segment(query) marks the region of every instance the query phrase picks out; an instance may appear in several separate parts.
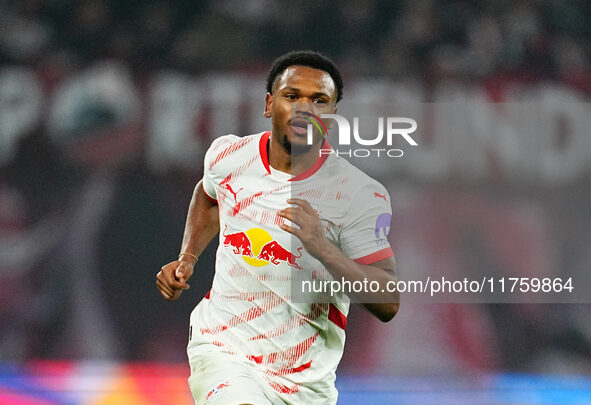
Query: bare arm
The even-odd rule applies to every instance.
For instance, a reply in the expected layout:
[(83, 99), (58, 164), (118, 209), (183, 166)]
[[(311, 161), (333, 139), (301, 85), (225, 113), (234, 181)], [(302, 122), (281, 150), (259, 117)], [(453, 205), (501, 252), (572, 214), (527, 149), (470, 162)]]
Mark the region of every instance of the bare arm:
[[(214, 237), (219, 231), (218, 205), (207, 196), (202, 186), (201, 180), (194, 189), (187, 217), (181, 249), (180, 253), (187, 252), (199, 257)], [(182, 259), (190, 259), (194, 262), (194, 258), (182, 256)]]
[(208, 197), (202, 187), (201, 180), (194, 189), (188, 212), (179, 259), (171, 262), (161, 268), (157, 276), (156, 284), (161, 294), (168, 300), (176, 300), (184, 290), (189, 288), (187, 281), (192, 275), (196, 260), (192, 255), (199, 257), (211, 241), (219, 231), (218, 205)]
[(398, 278), (395, 261), (393, 257), (379, 261), (370, 265), (365, 265), (359, 264), (349, 258), (345, 255), (335, 246), (327, 241), (327, 245), (322, 248), (317, 257), (336, 280), (344, 279), (353, 283), (358, 281), (362, 284), (374, 282), (375, 281), (379, 283), (379, 288), (377, 292), (365, 291), (349, 294), (354, 301), (361, 302), (364, 307), (377, 318), (384, 322), (388, 322), (398, 313), (400, 296), (398, 292), (388, 292), (387, 287), (387, 283), (391, 281), (396, 282)]
[(358, 281), (364, 284), (374, 282), (379, 283), (379, 289), (375, 293), (364, 291), (349, 294), (355, 301), (363, 303), (364, 307), (380, 320), (386, 322), (392, 319), (396, 314), (399, 308), (399, 292), (387, 292), (387, 282), (397, 282), (398, 278), (395, 260), (391, 258), (385, 259), (369, 265), (364, 265), (357, 263), (349, 258), (337, 247), (325, 238), (318, 216), (307, 201), (301, 199), (293, 198), (287, 202), (298, 206), (278, 211), (278, 215), (291, 221), (300, 228), (293, 227), (282, 224), (281, 228), (293, 234), (299, 238), (307, 251), (322, 263), (332, 276), (339, 281), (343, 279), (352, 283)]

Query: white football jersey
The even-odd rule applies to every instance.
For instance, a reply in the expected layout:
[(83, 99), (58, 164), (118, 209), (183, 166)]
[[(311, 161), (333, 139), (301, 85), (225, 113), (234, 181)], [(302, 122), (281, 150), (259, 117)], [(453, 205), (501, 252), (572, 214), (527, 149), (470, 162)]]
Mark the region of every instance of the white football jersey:
[[(311, 293), (294, 299), (294, 277), (314, 279), (326, 273), (320, 263), (305, 251), (299, 239), (277, 226), (285, 220), (277, 215), (277, 211), (288, 206), (287, 199), (295, 197), (307, 200), (318, 213), (327, 239), (339, 247), (345, 255), (359, 263), (368, 264), (393, 256), (387, 237), (390, 228), (391, 208), (388, 194), (384, 187), (345, 160), (332, 154), (319, 157), (315, 165), (302, 174), (295, 176), (275, 170), (268, 163), (269, 132), (243, 137), (228, 135), (216, 139), (206, 153), (203, 183), (204, 192), (219, 205), (220, 229), (215, 274), (211, 290), (191, 313), (191, 334), (188, 349), (189, 359), (200, 354), (218, 351), (233, 354), (251, 365), (271, 390), (287, 403), (302, 404), (336, 404), (335, 372), (343, 352), (349, 300), (343, 293), (327, 303), (325, 295)], [(325, 142), (324, 148), (331, 147)]]

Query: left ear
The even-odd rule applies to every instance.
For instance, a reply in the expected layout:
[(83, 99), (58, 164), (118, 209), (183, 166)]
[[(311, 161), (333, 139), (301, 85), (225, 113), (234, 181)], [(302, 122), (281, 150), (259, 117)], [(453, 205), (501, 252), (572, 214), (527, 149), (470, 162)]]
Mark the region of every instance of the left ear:
[(272, 94), (268, 93), (266, 94), (265, 105), (264, 117), (269, 118), (272, 116), (272, 111), (271, 113), (272, 108), (272, 104), (273, 98)]

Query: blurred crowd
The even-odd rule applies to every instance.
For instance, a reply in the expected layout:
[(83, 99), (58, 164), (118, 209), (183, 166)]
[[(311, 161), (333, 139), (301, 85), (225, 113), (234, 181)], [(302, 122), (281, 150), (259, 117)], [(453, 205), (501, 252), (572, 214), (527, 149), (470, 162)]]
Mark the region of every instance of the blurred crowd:
[(114, 58), (125, 61), (139, 71), (168, 68), (197, 73), (212, 70), (256, 70), (287, 49), (313, 48), (334, 57), (349, 76), (365, 75), (430, 80), (453, 76), (473, 80), (502, 76), (565, 81), (587, 92), (591, 91), (589, 74), (591, 49), (591, 4), (583, 0), (502, 0), (481, 1), (461, 0), (320, 0), (295, 2), (284, 0), (170, 2), (154, 0), (22, 0), (2, 0), (0, 18), (0, 62), (6, 63), (43, 65), (55, 74), (83, 66), (97, 59)]
[[(478, 84), (497, 102), (499, 89), (507, 81), (556, 83), (584, 98), (591, 96), (591, 2), (583, 0), (317, 0), (313, 1), (229, 0), (183, 2), (146, 0), (0, 0), (0, 360), (24, 360), (32, 358), (115, 359), (183, 361), (189, 311), (210, 287), (215, 245), (201, 258), (191, 290), (173, 304), (166, 303), (156, 291), (154, 277), (159, 268), (178, 254), (190, 192), (200, 176), (201, 156), (211, 138), (228, 132), (248, 133), (245, 127), (260, 128), (261, 102), (252, 107), (252, 81), (264, 100), (263, 76), (273, 58), (289, 50), (312, 48), (333, 57), (346, 76), (345, 98), (356, 79), (380, 83), (412, 82), (425, 90), (446, 79)], [(588, 247), (591, 242), (588, 168), (583, 168), (565, 184), (542, 182), (534, 171), (526, 188), (517, 188), (509, 171), (491, 186), (488, 176), (471, 183), (455, 172), (432, 181), (405, 182), (390, 173), (387, 186), (396, 190), (391, 238), (403, 269), (474, 268), (510, 275), (533, 268), (583, 272), (591, 265)], [(398, 373), (491, 370), (591, 372), (591, 320), (587, 305), (490, 305), (406, 306), (391, 326), (379, 325), (354, 309), (343, 368), (349, 372)], [(501, 171), (499, 159), (483, 148), (483, 157), (495, 176)], [(515, 144), (508, 142), (494, 152), (507, 150)], [(221, 80), (209, 75), (228, 72)], [(369, 348), (382, 356), (366, 356)]]

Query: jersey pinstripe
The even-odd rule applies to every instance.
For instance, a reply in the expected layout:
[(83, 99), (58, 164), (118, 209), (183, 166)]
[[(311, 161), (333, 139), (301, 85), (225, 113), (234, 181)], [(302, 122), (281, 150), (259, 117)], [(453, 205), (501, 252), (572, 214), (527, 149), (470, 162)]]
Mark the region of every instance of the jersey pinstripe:
[(348, 297), (340, 295), (330, 302), (313, 294), (303, 302), (293, 301), (291, 294), (293, 272), (312, 278), (326, 271), (319, 262), (307, 253), (297, 238), (279, 228), (282, 219), (275, 212), (286, 207), (288, 197), (298, 197), (307, 200), (319, 214), (326, 237), (341, 248), (346, 255), (360, 263), (369, 264), (394, 255), (387, 240), (390, 225), (391, 211), (388, 193), (383, 186), (341, 158), (331, 155), (320, 158), (310, 170), (295, 177), (271, 168), (268, 163), (267, 150), (270, 132), (243, 137), (228, 135), (216, 139), (206, 154), (204, 165), (203, 189), (207, 196), (216, 201), (219, 207), (220, 231), (215, 274), (211, 291), (196, 307), (191, 315), (192, 333), (188, 348), (189, 359), (204, 353), (223, 352), (244, 359), (265, 382), (268, 389), (287, 403), (336, 403), (337, 394), (334, 384), (336, 368), (342, 356), (349, 303)]

